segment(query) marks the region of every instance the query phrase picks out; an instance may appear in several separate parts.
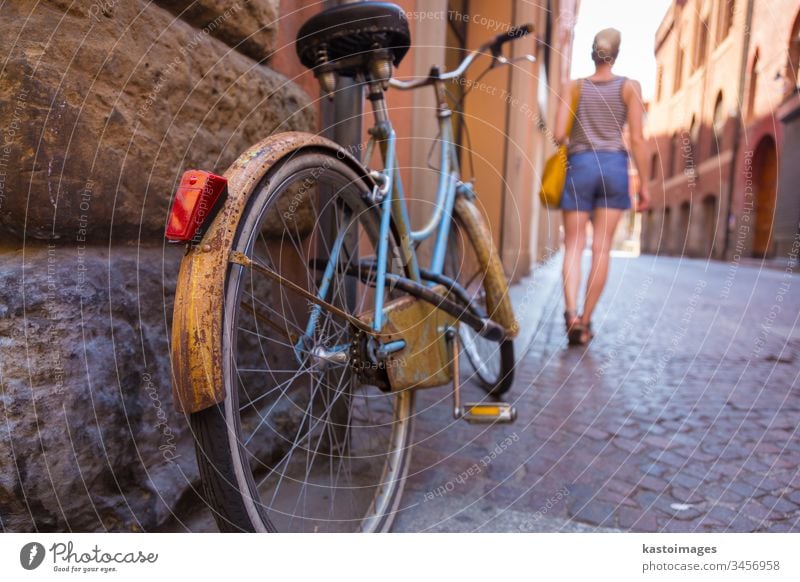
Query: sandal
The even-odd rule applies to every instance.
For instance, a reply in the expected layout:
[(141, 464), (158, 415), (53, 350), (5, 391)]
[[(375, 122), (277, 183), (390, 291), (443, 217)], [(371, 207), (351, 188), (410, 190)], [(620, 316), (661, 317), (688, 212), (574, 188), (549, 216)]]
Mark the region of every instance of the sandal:
[[(581, 344), (587, 344), (594, 338), (594, 334), (592, 331), (592, 325), (590, 321), (586, 323), (581, 323), (582, 327), (582, 331), (580, 341)], [(582, 315), (581, 318), (582, 321)]]
[(582, 343), (582, 339), (585, 329), (585, 328), (579, 316), (572, 310), (566, 310), (564, 314), (566, 330), (569, 345), (579, 345)]

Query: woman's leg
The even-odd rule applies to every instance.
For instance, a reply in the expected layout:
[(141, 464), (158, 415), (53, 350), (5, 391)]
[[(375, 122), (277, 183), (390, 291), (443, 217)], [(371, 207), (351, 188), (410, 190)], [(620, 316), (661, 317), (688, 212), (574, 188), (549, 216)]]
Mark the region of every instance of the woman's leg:
[(565, 234), (565, 250), (563, 268), (563, 287), (566, 311), (575, 311), (577, 304), (577, 296), (581, 278), (581, 263), (586, 237), (586, 229), (589, 213), (580, 211), (564, 210), (563, 215)]
[(597, 207), (594, 212), (593, 223), (592, 263), (587, 285), (586, 296), (582, 320), (584, 324), (590, 323), (593, 312), (606, 283), (610, 259), (610, 252), (616, 227), (624, 211), (618, 209)]

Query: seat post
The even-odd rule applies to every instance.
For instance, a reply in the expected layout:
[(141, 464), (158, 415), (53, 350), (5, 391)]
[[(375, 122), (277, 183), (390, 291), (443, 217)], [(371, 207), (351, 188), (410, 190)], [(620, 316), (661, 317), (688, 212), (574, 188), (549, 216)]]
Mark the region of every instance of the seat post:
[(372, 81), (368, 85), (368, 89), (367, 98), (371, 103), (376, 127), (382, 129), (388, 130), (389, 120), (388, 112), (386, 106), (384, 91), (380, 82)]

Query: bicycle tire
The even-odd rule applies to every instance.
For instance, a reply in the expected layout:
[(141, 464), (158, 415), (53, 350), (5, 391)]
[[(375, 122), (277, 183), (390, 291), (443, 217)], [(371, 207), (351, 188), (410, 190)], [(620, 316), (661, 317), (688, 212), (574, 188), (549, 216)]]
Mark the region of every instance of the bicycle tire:
[[(289, 452), (279, 459), (283, 445), (279, 429), (289, 434), (292, 429), (276, 423), (292, 421), (293, 407), (302, 408), (292, 398), (275, 412), (278, 400), (262, 416), (263, 404), (257, 410), (255, 397), (251, 395), (243, 378), (254, 372), (240, 364), (259, 350), (251, 349), (245, 355), (237, 350), (244, 341), (240, 323), (252, 314), (243, 307), (243, 284), (250, 273), (240, 266), (230, 264), (226, 277), (222, 334), (214, 340), (222, 343), (225, 400), (216, 405), (190, 414), (204, 500), (213, 513), (220, 531), (388, 531), (400, 501), (410, 461), (413, 427), (414, 398), (412, 390), (389, 396), (372, 386), (340, 384), (331, 392), (319, 382), (319, 394), (334, 395), (331, 402), (324, 401), (321, 414), (316, 405), (313, 378), (309, 381), (311, 388), (305, 410), (296, 421), (298, 436), (308, 422), (308, 440), (317, 425), (324, 425), (315, 449), (301, 443), (306, 437), (296, 437)], [(237, 228), (233, 248), (249, 255), (256, 253), (255, 240), (263, 237), (265, 250), (270, 245), (264, 230), (286, 199), (289, 186), (315, 175), (317, 194), (322, 183), (321, 172), (329, 177), (325, 190), (332, 198), (319, 202), (318, 220), (311, 221), (314, 229), (320, 229), (324, 209), (335, 214), (339, 207), (347, 207), (371, 244), (377, 244), (378, 213), (361, 195), (370, 190), (362, 178), (337, 155), (330, 152), (307, 148), (277, 161), (269, 168), (252, 195)], [(352, 467), (348, 470), (353, 483), (340, 487), (314, 481), (325, 476), (325, 470), (306, 468), (304, 483), (289, 473), (293, 462), (292, 455), (299, 450), (321, 466), (340, 458), (337, 480), (347, 457), (349, 463), (368, 468), (353, 479)], [(245, 441), (243, 429), (254, 421), (243, 415), (243, 409), (252, 405), (259, 420), (255, 432), (273, 412), (275, 424), (262, 459), (250, 445), (256, 432)], [(355, 400), (363, 388), (367, 402), (374, 397), (373, 407), (390, 407), (374, 425), (355, 426)], [(292, 371), (273, 369), (269, 374), (275, 384), (258, 397), (271, 404), (263, 395), (279, 389), (276, 399), (291, 392), (303, 393), (303, 381), (288, 380), (278, 384), (279, 373)], [(366, 441), (368, 448), (379, 430), (384, 434), (388, 448), (385, 452), (366, 450), (363, 457), (356, 457), (354, 441)], [(358, 497), (358, 508), (346, 517), (333, 513), (343, 507), (334, 508), (337, 497), (352, 496), (351, 506)], [(315, 513), (303, 516), (297, 508), (300, 496), (304, 498), (302, 509), (312, 513), (326, 494), (330, 497), (328, 517)], [(270, 351), (261, 350), (265, 364), (282, 349), (295, 351), (295, 346), (275, 340)], [(288, 333), (290, 300), (284, 303), (285, 288), (273, 286), (269, 292), (277, 292)], [(333, 418), (335, 403), (345, 401), (347, 423)], [(335, 316), (324, 311), (326, 329), (337, 331)], [(293, 509), (280, 503), (292, 504), (292, 487), (302, 490)], [(396, 256), (397, 237), (390, 235), (390, 257)], [(368, 437), (356, 437), (356, 428), (365, 431), (374, 429)], [(315, 285), (319, 275), (311, 278), (306, 269), (306, 283)], [(365, 245), (357, 233), (354, 248), (358, 250)], [(313, 371), (316, 363), (306, 369), (306, 375), (329, 373)], [(317, 498), (305, 508), (310, 490)], [(320, 248), (321, 239), (307, 243), (309, 247)], [(242, 390), (251, 400), (241, 407)], [(276, 501), (285, 477), (286, 492)], [(264, 327), (261, 334), (265, 339), (273, 329)], [(306, 243), (293, 244), (298, 255)], [(341, 443), (332, 434), (344, 430)], [(268, 486), (274, 486), (274, 493), (269, 501), (264, 497), (272, 491)], [(346, 365), (341, 377), (347, 378), (349, 369)], [(253, 305), (257, 301), (254, 291), (251, 295)], [(296, 272), (282, 275), (296, 278)], [(283, 267), (283, 252), (278, 252)], [(289, 419), (277, 417), (284, 412)], [(349, 294), (341, 304), (349, 302)], [(386, 422), (388, 412), (392, 419)]]
[[(498, 343), (480, 337), (471, 329), (464, 325), (459, 325), (459, 333), (463, 352), (467, 355), (467, 359), (478, 380), (478, 384), (491, 396), (498, 397), (506, 393), (513, 385), (516, 360), (513, 339), (506, 339)], [(493, 247), (478, 249), (478, 244), (485, 244), (485, 241), (475, 241), (457, 213), (453, 216), (448, 243), (445, 273), (465, 287), (472, 300), (486, 309), (485, 296), (492, 292), (487, 284), (488, 272), (481, 268), (480, 253), (496, 253)]]

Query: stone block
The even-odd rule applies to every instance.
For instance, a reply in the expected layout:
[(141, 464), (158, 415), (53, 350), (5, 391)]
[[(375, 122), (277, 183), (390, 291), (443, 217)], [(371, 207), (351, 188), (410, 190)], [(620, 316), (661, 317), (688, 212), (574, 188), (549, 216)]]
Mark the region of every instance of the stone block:
[(72, 246), (42, 246), (3, 254), (0, 276), (0, 370), (3, 423), (0, 432), (0, 529), (7, 531), (149, 531), (169, 518), (178, 501), (199, 481), (187, 419), (172, 409), (168, 341), (175, 278), (181, 253), (180, 249), (155, 247), (83, 248)]
[[(314, 129), (314, 112), (305, 93), (289, 80), (154, 4), (141, 1), (87, 3), (18, 1), (5, 7), (0, 50), (6, 57), (0, 80), (0, 241), (31, 239), (125, 243), (138, 240), (158, 241), (163, 235), (170, 200), (182, 172), (195, 166), (221, 173), (244, 149), (274, 132)], [(249, 11), (271, 3), (249, 2)]]

